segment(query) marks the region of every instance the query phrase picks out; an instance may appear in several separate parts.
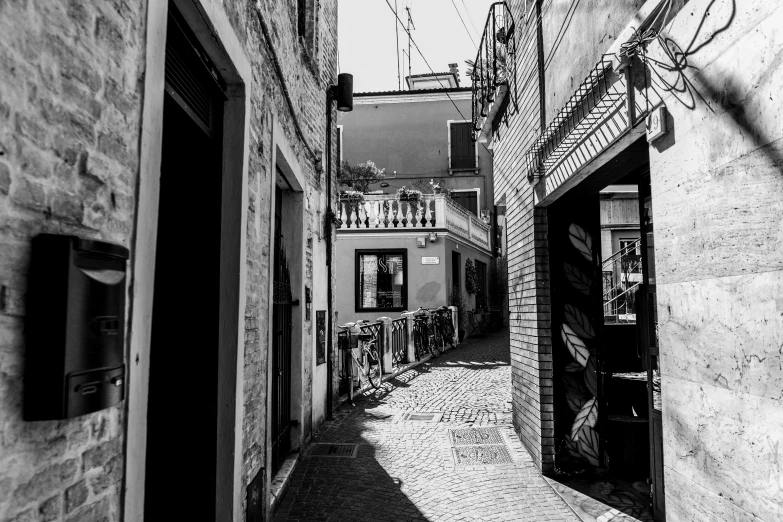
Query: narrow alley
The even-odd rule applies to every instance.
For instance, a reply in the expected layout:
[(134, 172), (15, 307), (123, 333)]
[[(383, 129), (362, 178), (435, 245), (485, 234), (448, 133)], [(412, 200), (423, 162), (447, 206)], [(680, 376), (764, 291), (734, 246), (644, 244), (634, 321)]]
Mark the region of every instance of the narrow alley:
[[(408, 371), (385, 383), (383, 389), (356, 402), (354, 407), (345, 403), (335, 412), (333, 420), (325, 423), (300, 459), (273, 520), (386, 521), (439, 520), (577, 521), (571, 511), (545, 481), (513, 431), (511, 407), (511, 377), (508, 333), (500, 333), (481, 339), (469, 339), (456, 349)], [(353, 457), (317, 456), (313, 454), (325, 452), (327, 444), (358, 445)], [(469, 465), (477, 458), (495, 461), (495, 465)], [(426, 413), (436, 414), (431, 420), (426, 420)], [(345, 453), (350, 455), (350, 447), (341, 446)]]

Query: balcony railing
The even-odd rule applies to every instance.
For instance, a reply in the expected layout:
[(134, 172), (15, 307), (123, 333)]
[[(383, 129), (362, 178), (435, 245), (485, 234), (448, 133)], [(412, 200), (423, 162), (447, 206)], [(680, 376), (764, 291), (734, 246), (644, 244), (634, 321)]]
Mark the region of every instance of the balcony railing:
[(338, 217), (341, 223), (339, 230), (344, 232), (351, 231), (380, 232), (386, 230), (402, 229), (445, 230), (485, 250), (490, 250), (491, 230), (489, 225), (453, 201), (445, 194), (424, 195), (419, 201), (400, 201), (395, 195), (365, 195), (363, 201), (341, 200), (338, 209)]
[[(516, 59), (516, 48), (515, 25), (510, 9), (505, 2), (496, 2), (491, 6), (473, 67), (471, 75), (473, 93), (472, 98), (472, 136), (474, 141), (486, 141), (497, 118), (510, 115), (517, 110)], [(511, 110), (507, 110), (510, 104)]]

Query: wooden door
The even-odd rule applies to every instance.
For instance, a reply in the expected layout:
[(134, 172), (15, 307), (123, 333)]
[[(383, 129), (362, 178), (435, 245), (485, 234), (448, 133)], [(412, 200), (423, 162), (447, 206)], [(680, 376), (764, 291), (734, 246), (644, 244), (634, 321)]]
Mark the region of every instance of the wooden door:
[(664, 483), (663, 474), (662, 413), (660, 366), (658, 337), (658, 329), (655, 262), (654, 255), (654, 236), (653, 213), (649, 173), (639, 182), (639, 195), (641, 230), (641, 242), (643, 270), (643, 285), (637, 301), (637, 322), (639, 330), (640, 344), (645, 353), (648, 375), (648, 398), (650, 449), (650, 479), (653, 514), (656, 520), (665, 520)]

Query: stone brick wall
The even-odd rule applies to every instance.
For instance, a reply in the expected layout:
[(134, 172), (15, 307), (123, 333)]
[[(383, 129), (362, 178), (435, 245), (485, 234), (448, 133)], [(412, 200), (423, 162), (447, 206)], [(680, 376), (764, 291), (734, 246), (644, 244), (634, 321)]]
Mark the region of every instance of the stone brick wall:
[[(681, 75), (664, 74), (663, 80), (687, 86), (682, 92), (660, 91), (669, 114), (670, 133), (651, 144), (650, 155), (663, 398), (664, 455), (667, 520), (709, 521), (716, 520), (783, 520), (781, 460), (783, 444), (783, 352), (783, 303), (780, 299), (783, 291), (783, 119), (778, 93), (783, 92), (782, 41), (783, 5), (762, 1), (690, 0), (665, 29), (672, 46), (683, 46)], [(650, 49), (655, 60), (670, 60), (657, 45)]]
[[(144, 63), (146, 6), (142, 0), (96, 2), (19, 0), (0, 4), (0, 167), (0, 473), (0, 520), (119, 520), (123, 466), (123, 406), (68, 421), (25, 423), (21, 420), (23, 357), (22, 328), (30, 238), (40, 232), (70, 233), (113, 241), (132, 248)], [(243, 475), (245, 485), (265, 464), (268, 314), (269, 229), (273, 114), (292, 145), (307, 180), (308, 216), (305, 233), (309, 239), (318, 233), (326, 207), (324, 173), (317, 173), (313, 156), (325, 148), (325, 88), (336, 81), (337, 0), (310, 2), (318, 11), (316, 53), (305, 54), (296, 34), (296, 3), (280, 0), (258, 2), (224, 2), (224, 8), (254, 68), (251, 102), (247, 263), (248, 267), (245, 344), (243, 444)], [(284, 74), (278, 78), (269, 48), (273, 48)], [(263, 35), (257, 9), (268, 26), (269, 40)], [(305, 285), (327, 285), (326, 281), (313, 282), (310, 270)], [(294, 106), (292, 111), (283, 93), (284, 85)], [(298, 133), (292, 118), (299, 120), (303, 136)]]
[[(245, 344), (243, 444), (243, 475), (245, 485), (266, 465), (265, 459), (267, 430), (268, 346), (269, 281), (267, 276), (271, 258), (269, 233), (271, 201), (269, 189), (275, 170), (273, 163), (273, 115), (282, 127), (287, 141), (291, 144), (307, 182), (304, 229), (306, 241), (305, 260), (312, 259), (312, 240), (321, 230), (321, 218), (326, 210), (325, 172), (318, 172), (308, 148), (316, 153), (325, 149), (325, 114), (327, 86), (336, 83), (337, 29), (337, 0), (324, 0), (308, 3), (309, 7), (318, 9), (317, 53), (308, 53), (297, 37), (296, 1), (274, 0), (255, 4), (239, 2), (226, 4), (226, 11), (252, 63), (254, 82), (251, 98), (251, 142), (249, 173), (249, 194), (247, 252), (248, 269)], [(312, 347), (312, 320), (305, 324), (302, 338), (303, 346)], [(326, 287), (328, 281), (313, 281), (312, 270), (306, 270), (305, 285), (313, 289), (315, 284)], [(306, 366), (304, 389), (310, 391), (312, 375)], [(282, 77), (278, 77), (273, 61), (274, 54), (282, 71)], [(293, 118), (299, 121), (304, 136), (298, 134)], [(293, 114), (287, 103), (285, 88), (293, 104)], [(270, 40), (265, 37), (261, 19), (266, 26)], [(337, 149), (332, 138), (333, 159)], [(305, 423), (305, 432), (315, 427)], [(305, 408), (312, 408), (311, 401), (306, 401)], [(304, 418), (309, 419), (311, 414), (306, 410)]]
[(533, 190), (524, 175), (524, 154), (542, 130), (541, 123), (540, 85), (538, 79), (536, 15), (524, 16), (525, 1), (511, 1), (511, 8), (517, 27), (517, 59), (518, 112), (509, 117), (509, 124), (501, 124), (494, 136), (494, 189), (496, 202), (506, 201), (505, 247), (508, 261), (508, 297), (512, 376), (513, 419), (515, 430), (539, 467), (547, 470), (553, 461), (552, 422), (552, 371), (549, 334), (549, 296), (547, 272), (546, 243), (547, 220), (545, 210), (535, 209)]
[(0, 3), (0, 224), (0, 521), (62, 520), (119, 520), (120, 484), (123, 473), (123, 406), (70, 420), (26, 423), (22, 419), (24, 351), (23, 337), (24, 304), (31, 237), (43, 232), (64, 233), (112, 241), (130, 247), (133, 232), (144, 43), (143, 2), (97, 0), (93, 2), (18, 0)]
[[(730, 0), (674, 0), (664, 34), (677, 54), (677, 68), (656, 67), (656, 90), (669, 112), (669, 133), (649, 146), (655, 237), (663, 406), (664, 454), (667, 520), (777, 520), (783, 517), (778, 466), (783, 428), (780, 391), (783, 380), (780, 346), (783, 258), (780, 237), (783, 198), (781, 113), (776, 96), (783, 82), (780, 65), (782, 6), (760, 0), (741, 3)], [(514, 421), (524, 443), (544, 470), (548, 468), (550, 371), (546, 242), (546, 219), (542, 210), (535, 210), (520, 160), (536, 130), (535, 96), (524, 93), (530, 100), (495, 141), (496, 199), (507, 198)], [(577, 67), (592, 65), (611, 44), (596, 49), (591, 60), (566, 51), (571, 48), (591, 49), (602, 34), (617, 38), (616, 11), (605, 26), (601, 20), (565, 30), (557, 55), (564, 67), (546, 70), (547, 120), (563, 105), (548, 100), (569, 97), (572, 72), (575, 85), (584, 77)], [(536, 84), (529, 52), (518, 55), (518, 67), (532, 88)], [(657, 64), (669, 64), (672, 58), (655, 42), (648, 49)], [(630, 11), (623, 23), (634, 25), (640, 18)], [(655, 2), (646, 2), (647, 13)]]

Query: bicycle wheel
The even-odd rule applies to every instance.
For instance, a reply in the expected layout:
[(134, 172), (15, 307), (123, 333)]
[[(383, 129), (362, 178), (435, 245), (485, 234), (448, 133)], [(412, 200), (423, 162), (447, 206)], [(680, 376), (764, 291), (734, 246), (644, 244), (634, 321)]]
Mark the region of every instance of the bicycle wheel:
[(425, 350), (424, 346), (424, 342), (422, 334), (419, 328), (415, 328), (413, 333), (414, 337), (415, 355), (416, 361), (419, 361), (424, 354)]
[(434, 343), (436, 346), (436, 348), (441, 354), (446, 352), (444, 339), (441, 330), (438, 328), (436, 328), (434, 334)]
[(428, 348), (430, 353), (432, 354), (433, 358), (437, 358), (441, 353), (441, 347), (437, 339), (438, 339), (437, 328), (433, 327), (432, 332), (428, 334), (427, 338), (428, 340)]
[(368, 354), (369, 363), (368, 374), (368, 378), (370, 385), (377, 389), (381, 386), (383, 373), (382, 363), (382, 359), (375, 346), (372, 346)]
[(353, 358), (353, 364), (355, 364), (357, 368), (358, 387), (360, 390), (366, 387), (370, 384), (368, 373), (368, 364), (365, 360), (364, 364), (354, 353)]

